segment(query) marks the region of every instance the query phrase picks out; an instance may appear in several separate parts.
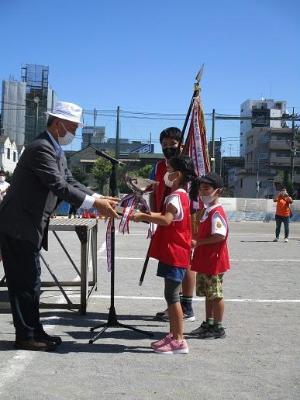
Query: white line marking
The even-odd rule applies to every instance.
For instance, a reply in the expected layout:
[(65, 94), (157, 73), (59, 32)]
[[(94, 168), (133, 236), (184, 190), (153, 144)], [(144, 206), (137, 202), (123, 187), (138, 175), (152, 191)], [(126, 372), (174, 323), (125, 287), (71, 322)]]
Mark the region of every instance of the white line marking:
[(123, 237), (128, 236), (144, 236), (146, 240), (147, 238), (147, 232), (143, 233), (135, 233), (125, 234), (127, 233), (123, 234), (120, 233), (117, 235)]
[(106, 241), (104, 241), (100, 247), (97, 253), (98, 254), (99, 254), (103, 253), (106, 249)]
[[(238, 299), (226, 299), (225, 297), (225, 302), (243, 303), (296, 303), (300, 303), (300, 299)], [(121, 296), (115, 296), (115, 299), (136, 300), (147, 300), (151, 301), (156, 300), (163, 301), (166, 300), (162, 297), (157, 297), (153, 296), (149, 297), (145, 296), (123, 296), (119, 295)], [(110, 299), (110, 295), (94, 295), (93, 293), (92, 298), (106, 299)], [(193, 301), (200, 302), (204, 302), (206, 298), (193, 298)], [(75, 297), (79, 295), (77, 295), (70, 295), (70, 297)]]
[[(232, 259), (229, 261), (234, 262), (300, 262), (300, 259), (249, 259), (245, 258), (247, 259)], [(146, 259), (143, 257), (115, 257), (116, 260), (137, 260), (142, 261)], [(106, 257), (102, 256), (97, 257), (100, 259), (106, 259)]]
[[(146, 258), (138, 257), (115, 257), (116, 260), (143, 260)], [(97, 258), (101, 259), (106, 259), (106, 257), (104, 256), (101, 256)]]
[(230, 259), (230, 261), (235, 262), (300, 262), (300, 259), (249, 259), (245, 258), (247, 259)]

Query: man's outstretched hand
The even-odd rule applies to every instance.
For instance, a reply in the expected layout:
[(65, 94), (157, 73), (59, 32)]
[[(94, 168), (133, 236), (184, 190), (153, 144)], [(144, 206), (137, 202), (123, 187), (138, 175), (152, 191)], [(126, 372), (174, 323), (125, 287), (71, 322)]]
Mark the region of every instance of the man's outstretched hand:
[(114, 209), (118, 203), (119, 199), (110, 197), (105, 198), (103, 197), (101, 198), (97, 198), (94, 203), (94, 207), (100, 212), (100, 214), (106, 217), (118, 218), (118, 215)]

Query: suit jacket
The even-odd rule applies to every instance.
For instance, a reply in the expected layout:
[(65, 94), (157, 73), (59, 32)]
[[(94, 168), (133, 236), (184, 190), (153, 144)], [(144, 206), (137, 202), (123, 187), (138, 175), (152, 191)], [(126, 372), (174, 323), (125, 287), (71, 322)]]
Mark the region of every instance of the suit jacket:
[(65, 157), (59, 157), (47, 132), (43, 132), (30, 144), (26, 147), (15, 169), (12, 179), (11, 185), (5, 197), (0, 205), (0, 231), (12, 237), (23, 240), (27, 240), (31, 242), (39, 249), (43, 246), (47, 251), (47, 237), (49, 221), (50, 217), (60, 200), (64, 200), (72, 204), (78, 209), (84, 200), (86, 194), (92, 194), (93, 192), (75, 180), (68, 169)]

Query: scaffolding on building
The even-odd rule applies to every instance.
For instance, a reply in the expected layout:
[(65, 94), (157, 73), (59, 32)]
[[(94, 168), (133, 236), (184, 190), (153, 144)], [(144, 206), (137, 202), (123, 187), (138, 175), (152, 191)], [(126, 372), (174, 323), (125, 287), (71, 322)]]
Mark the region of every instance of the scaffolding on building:
[(21, 67), (21, 78), (23, 82), (26, 82), (26, 104), (25, 127), (25, 145), (29, 143), (42, 131), (46, 128), (46, 112), (48, 107), (49, 86), (48, 81), (49, 71), (49, 67), (47, 66), (31, 64), (27, 64)]

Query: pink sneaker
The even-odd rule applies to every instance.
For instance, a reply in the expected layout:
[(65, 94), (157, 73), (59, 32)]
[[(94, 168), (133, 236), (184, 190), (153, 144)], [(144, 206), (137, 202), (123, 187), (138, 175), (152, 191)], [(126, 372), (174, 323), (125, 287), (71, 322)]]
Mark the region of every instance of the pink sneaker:
[(151, 343), (151, 348), (154, 349), (155, 349), (166, 344), (170, 341), (171, 341), (173, 337), (172, 333), (170, 333), (162, 339)]
[(186, 340), (179, 341), (175, 339), (169, 340), (166, 344), (159, 347), (154, 348), (155, 353), (166, 354), (187, 354), (189, 351), (188, 346)]

